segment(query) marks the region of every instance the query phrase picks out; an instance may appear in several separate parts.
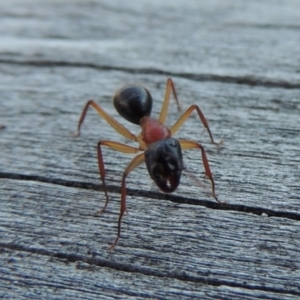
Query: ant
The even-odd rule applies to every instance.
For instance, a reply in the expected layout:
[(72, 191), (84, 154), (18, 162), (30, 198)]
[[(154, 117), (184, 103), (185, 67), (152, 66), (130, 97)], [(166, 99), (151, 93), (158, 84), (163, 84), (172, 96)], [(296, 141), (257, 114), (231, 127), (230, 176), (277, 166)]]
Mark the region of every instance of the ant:
[(115, 141), (101, 140), (98, 142), (97, 151), (99, 170), (106, 198), (106, 202), (103, 208), (99, 213), (103, 212), (106, 208), (109, 201), (109, 198), (105, 182), (105, 168), (102, 153), (101, 146), (106, 146), (117, 151), (125, 153), (139, 153), (128, 165), (123, 173), (121, 189), (121, 205), (118, 223), (118, 233), (116, 239), (109, 249), (111, 250), (116, 246), (121, 234), (121, 221), (126, 209), (126, 184), (125, 180), (128, 174), (145, 161), (150, 176), (159, 188), (166, 193), (171, 193), (178, 187), (183, 167), (182, 149), (188, 149), (197, 148), (201, 150), (203, 163), (205, 171), (205, 176), (210, 179), (212, 187), (212, 196), (220, 203), (225, 203), (219, 201), (215, 193), (215, 187), (205, 150), (201, 144), (194, 141), (184, 140), (178, 140), (172, 137), (179, 129), (195, 109), (201, 121), (205, 128), (208, 132), (212, 143), (218, 146), (221, 145), (222, 141), (218, 143), (214, 142), (208, 123), (200, 108), (196, 105), (191, 105), (181, 116), (173, 126), (169, 128), (164, 124), (167, 116), (171, 91), (176, 101), (178, 110), (181, 110), (173, 81), (170, 77), (167, 82), (163, 104), (158, 120), (150, 117), (152, 106), (152, 96), (145, 87), (132, 85), (123, 87), (117, 91), (113, 99), (113, 103), (118, 113), (128, 121), (141, 127), (141, 132), (138, 136), (133, 134), (116, 120), (107, 113), (97, 104), (93, 100), (89, 100), (86, 104), (79, 120), (76, 136), (80, 135), (81, 126), (84, 121), (88, 109), (91, 105), (99, 114), (103, 118), (119, 133), (123, 136), (139, 143), (139, 147), (133, 147)]

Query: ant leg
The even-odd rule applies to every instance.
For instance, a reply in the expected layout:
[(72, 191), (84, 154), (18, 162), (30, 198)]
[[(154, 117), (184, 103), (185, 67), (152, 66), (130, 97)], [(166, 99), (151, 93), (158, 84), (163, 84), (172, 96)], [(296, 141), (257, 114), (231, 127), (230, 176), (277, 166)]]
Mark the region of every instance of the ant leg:
[(136, 153), (140, 151), (138, 148), (136, 148), (122, 144), (118, 142), (108, 141), (99, 141), (97, 147), (98, 160), (99, 170), (100, 176), (102, 181), (105, 194), (106, 198), (106, 202), (103, 208), (99, 211), (96, 213), (102, 213), (106, 208), (108, 204), (109, 200), (108, 194), (105, 181), (105, 169), (102, 152), (101, 149), (101, 145), (103, 145), (115, 150), (118, 151), (125, 153)]
[(133, 158), (132, 160), (126, 168), (123, 174), (122, 180), (121, 195), (121, 205), (119, 217), (118, 222), (118, 234), (116, 239), (112, 245), (110, 246), (109, 250), (112, 250), (116, 245), (120, 237), (121, 233), (121, 224), (122, 218), (126, 209), (126, 184), (125, 180), (128, 174), (142, 163), (145, 161), (144, 153), (142, 153)]
[(205, 171), (205, 176), (209, 178), (211, 182), (212, 188), (212, 194), (216, 201), (222, 204), (223, 204), (227, 203), (219, 200), (218, 199), (215, 193), (215, 186), (211, 171), (209, 165), (205, 150), (201, 144), (193, 141), (183, 140), (179, 140), (179, 144), (180, 143), (182, 149), (188, 149), (197, 148), (201, 150), (202, 155), (202, 159)]
[(136, 141), (137, 141), (137, 137), (121, 124), (102, 109), (99, 105), (92, 100), (89, 100), (86, 104), (84, 108), (78, 123), (77, 133), (73, 135), (76, 137), (80, 136), (80, 130), (82, 123), (83, 123), (88, 110), (89, 106), (91, 106), (97, 111), (99, 115), (103, 118), (119, 133), (123, 136), (131, 140)]
[(201, 121), (205, 128), (208, 132), (212, 143), (218, 146), (219, 146), (223, 143), (222, 139), (220, 142), (214, 142), (208, 123), (204, 115), (200, 109), (197, 105), (192, 105), (177, 121), (170, 129), (171, 133), (171, 135), (174, 135), (188, 118), (194, 110), (196, 110)]
[(166, 89), (164, 99), (162, 108), (158, 120), (163, 124), (165, 123), (168, 111), (170, 96), (171, 90), (176, 101), (179, 112), (181, 109), (178, 99), (176, 91), (175, 86), (172, 79), (168, 77), (167, 82)]

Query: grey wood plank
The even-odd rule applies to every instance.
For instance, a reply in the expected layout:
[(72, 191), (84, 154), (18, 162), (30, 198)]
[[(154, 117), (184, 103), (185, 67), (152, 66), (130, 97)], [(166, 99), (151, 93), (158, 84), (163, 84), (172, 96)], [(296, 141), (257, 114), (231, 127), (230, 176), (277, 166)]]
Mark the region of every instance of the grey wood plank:
[(84, 2), (64, 1), (44, 2), (15, 0), (2, 2), (0, 9), (3, 17), (0, 21), (0, 34), (4, 36), (0, 48), (0, 57), (2, 61), (34, 61), (40, 64), (44, 61), (52, 62), (71, 63), (80, 65), (91, 64), (96, 67), (109, 68), (128, 68), (132, 71), (163, 72), (173, 75), (183, 75), (190, 74), (189, 78), (239, 82), (262, 85), (267, 84), (299, 88), (300, 81), (299, 68), (295, 62), (299, 60), (299, 31), (300, 23), (298, 13), (300, 3), (296, 0), (287, 0), (283, 4), (256, 0), (241, 4), (237, 1), (212, 1), (208, 3), (201, 1), (177, 1), (165, 4), (158, 1), (133, 1), (126, 3), (119, 1)]
[[(224, 145), (219, 149), (210, 144), (207, 132), (201, 135), (202, 126), (194, 114), (178, 133), (176, 137), (200, 141), (204, 143), (215, 178), (217, 193), (221, 199), (231, 204), (259, 207), (276, 211), (299, 213), (299, 153), (298, 140), (300, 132), (298, 129), (299, 107), (297, 100), (298, 90), (270, 89), (261, 87), (254, 89), (246, 86), (210, 83), (206, 82), (198, 85), (185, 79), (176, 78), (176, 82), (184, 109), (195, 103), (199, 105), (209, 120), (211, 128), (216, 140), (224, 139)], [(4, 149), (1, 156), (2, 172), (29, 175), (35, 175), (67, 180), (98, 184), (99, 179), (95, 146), (100, 138), (125, 142), (125, 139), (121, 137), (91, 110), (88, 115), (80, 138), (74, 139), (69, 132), (75, 131), (82, 108), (87, 99), (98, 97), (104, 109), (135, 133), (139, 133), (139, 128), (123, 120), (118, 116), (111, 103), (111, 98), (116, 88), (128, 79), (127, 74), (122, 72), (113, 72), (103, 73), (88, 69), (83, 70), (75, 68), (48, 68), (22, 67), (16, 69), (2, 65), (3, 75), (8, 69), (11, 74), (2, 76), (3, 85), (15, 87), (14, 93), (6, 92), (2, 119), (7, 128), (1, 132), (1, 138)], [(104, 149), (108, 184), (118, 188), (120, 184), (121, 174), (132, 157)], [(158, 116), (164, 92), (164, 76), (131, 75), (129, 81), (145, 82), (147, 87), (152, 91), (155, 99), (153, 115)], [(210, 187), (208, 183), (203, 186), (202, 181), (191, 184), (191, 178), (185, 173), (177, 194), (196, 199), (205, 198), (214, 202), (210, 195)], [(152, 183), (146, 170), (142, 167), (134, 171), (127, 179), (129, 188), (147, 190), (157, 190)], [(184, 155), (185, 165), (201, 180), (203, 171), (200, 154), (195, 151), (188, 151)], [(172, 125), (179, 116), (173, 104), (167, 122)], [(86, 84), (85, 78), (91, 78), (90, 83)], [(162, 81), (162, 87), (154, 87)], [(19, 155), (25, 150), (26, 155)]]
[[(227, 98), (222, 93), (212, 90), (212, 86), (220, 88), (225, 84), (206, 86), (210, 83), (205, 83), (201, 88), (201, 94), (208, 90), (206, 97), (213, 99), (204, 103), (204, 110), (214, 111), (213, 117), (218, 119), (211, 121), (213, 132), (217, 131), (219, 136), (225, 136), (225, 143), (223, 148), (218, 152), (214, 147), (209, 145), (207, 137), (205, 145), (209, 151), (209, 156), (215, 176), (219, 196), (228, 201), (228, 207), (231, 211), (224, 212), (209, 209), (209, 213), (218, 212), (207, 224), (208, 228), (222, 228), (227, 232), (236, 228), (242, 228), (239, 236), (242, 240), (236, 245), (228, 244), (224, 241), (235, 241), (236, 229), (229, 236), (222, 231), (223, 240), (213, 245), (206, 242), (205, 235), (207, 229), (200, 225), (200, 236), (193, 236), (199, 229), (194, 229), (192, 235), (182, 229), (184, 223), (190, 223), (192, 218), (196, 222), (197, 216), (189, 218), (196, 208), (201, 209), (198, 203), (208, 207), (214, 200), (209, 197), (209, 187), (191, 187), (189, 179), (184, 179), (177, 194), (178, 198), (170, 198), (161, 193), (155, 193), (155, 188), (148, 177), (145, 168), (137, 169), (128, 179), (129, 194), (127, 203), (131, 214), (137, 214), (141, 216), (137, 222), (131, 219), (124, 219), (124, 232), (120, 244), (113, 255), (119, 257), (114, 265), (117, 269), (133, 271), (140, 268), (143, 275), (149, 275), (170, 277), (170, 265), (175, 272), (174, 279), (187, 278), (188, 282), (196, 280), (213, 286), (217, 281), (217, 285), (226, 285), (233, 293), (232, 287), (258, 291), (275, 292), (279, 294), (281, 298), (292, 293), (295, 297), (299, 292), (299, 287), (295, 283), (299, 281), (298, 262), (295, 253), (300, 245), (294, 244), (291, 249), (281, 251), (285, 254), (282, 258), (279, 252), (272, 260), (269, 253), (275, 248), (282, 249), (280, 242), (287, 243), (286, 231), (292, 231), (292, 235), (288, 240), (287, 246), (291, 247), (290, 243), (298, 240), (297, 221), (283, 218), (262, 218), (264, 224), (266, 220), (274, 220), (273, 229), (283, 228), (274, 241), (275, 232), (261, 225), (251, 230), (250, 241), (259, 236), (262, 249), (267, 246), (267, 255), (257, 258), (251, 251), (245, 255), (243, 246), (244, 242), (243, 237), (249, 233), (249, 224), (257, 224), (257, 218), (251, 220), (251, 214), (243, 214), (239, 211), (235, 211), (233, 204), (244, 204), (250, 207), (262, 208), (262, 213), (268, 209), (289, 213), (294, 212), (297, 219), (297, 177), (290, 171), (289, 182), (294, 194), (289, 190), (282, 191), (282, 183), (279, 179), (285, 178), (284, 169), (278, 167), (278, 152), (268, 152), (260, 150), (270, 143), (264, 139), (256, 139), (256, 143), (251, 147), (252, 140), (256, 138), (261, 126), (261, 122), (265, 123), (264, 118), (250, 118), (245, 125), (246, 112), (239, 123), (235, 118), (224, 118), (224, 113), (236, 114), (236, 110), (228, 109), (227, 104), (223, 109), (208, 109), (212, 105), (216, 105), (215, 100)], [(108, 138), (119, 140), (119, 138), (96, 114), (90, 113), (81, 138), (74, 140), (70, 133), (77, 121), (83, 98), (89, 99), (90, 86), (84, 91), (76, 81), (84, 83), (87, 73), (91, 72), (95, 85), (91, 84), (95, 94), (99, 85), (107, 87), (112, 84), (113, 80), (123, 81), (125, 73), (119, 72), (107, 73), (96, 76), (96, 71), (88, 70), (84, 72), (75, 69), (55, 68), (42, 68), (20, 67), (16, 69), (11, 69), (11, 65), (5, 66), (1, 65), (12, 73), (3, 72), (5, 80), (13, 82), (15, 93), (7, 93), (11, 98), (3, 104), (5, 111), (2, 117), (7, 128), (1, 132), (1, 176), (10, 178), (7, 174), (23, 175), (21, 183), (13, 179), (12, 187), (8, 189), (13, 191), (13, 195), (4, 193), (8, 203), (13, 199), (26, 205), (27, 200), (32, 199), (24, 192), (32, 183), (34, 191), (38, 191), (35, 197), (42, 199), (41, 206), (46, 205), (46, 211), (52, 210), (54, 215), (58, 213), (56, 204), (53, 199), (62, 196), (72, 202), (66, 208), (85, 214), (82, 208), (76, 208), (76, 200), (84, 199), (84, 206), (88, 211), (87, 216), (91, 217), (104, 201), (104, 193), (99, 193), (100, 187), (96, 162), (95, 145), (102, 133)], [(115, 234), (119, 199), (119, 194), (113, 195), (115, 214), (109, 223), (100, 223), (96, 217), (97, 226), (94, 230), (85, 224), (81, 226), (78, 224), (80, 217), (76, 217), (72, 220), (58, 217), (53, 220), (43, 221), (40, 230), (43, 237), (41, 241), (32, 235), (32, 229), (39, 226), (36, 218), (42, 214), (37, 210), (35, 202), (29, 215), (33, 215), (32, 223), (28, 229), (24, 224), (13, 224), (18, 233), (8, 234), (2, 241), (2, 248), (12, 247), (17, 250), (39, 252), (53, 250), (47, 254), (51, 256), (58, 252), (77, 261), (86, 260), (86, 251), (81, 250), (95, 243), (92, 247), (93, 251), (107, 253), (107, 248), (114, 238)], [(108, 180), (111, 192), (119, 190), (121, 173), (129, 159), (115, 152), (107, 151), (105, 156), (107, 164)], [(273, 116), (274, 109), (258, 109), (258, 114), (262, 111), (268, 111), (270, 115), (269, 119), (276, 119), (277, 127), (270, 136), (270, 141), (281, 139), (286, 142), (288, 138), (283, 134), (279, 134), (286, 125), (293, 132), (293, 125), (296, 120), (297, 110), (293, 111), (289, 106), (275, 111), (290, 117), (288, 123), (281, 123)], [(176, 201), (180, 207), (186, 200), (194, 199), (198, 202), (184, 208), (166, 224), (159, 224), (158, 220), (166, 218), (170, 213), (168, 209), (174, 205), (169, 202), (161, 201), (153, 208), (160, 212), (158, 217), (152, 214), (153, 206), (150, 202), (155, 198)], [(268, 182), (269, 186), (264, 188), (264, 181), (271, 171), (260, 163), (265, 156), (277, 157), (267, 166), (276, 170), (280, 177), (271, 176)], [(184, 81), (187, 91), (179, 89), (180, 93), (190, 93), (196, 98), (199, 92), (196, 86), (183, 79), (179, 79), (179, 84)], [(193, 117), (190, 121), (191, 127), (186, 126), (182, 132), (183, 137), (196, 139), (193, 123), (199, 122)], [(203, 269), (197, 272), (185, 266), (192, 266), (193, 262), (197, 263), (204, 258), (195, 254), (207, 252), (211, 254), (203, 262)], [(250, 145), (248, 155), (250, 159), (246, 169), (249, 173), (250, 179), (246, 181), (240, 171), (244, 168), (244, 149)], [(112, 110), (109, 90), (101, 96), (102, 89), (100, 95), (104, 107), (116, 117), (116, 113)], [(157, 95), (161, 94), (161, 87), (155, 87), (157, 83), (162, 81), (162, 77), (149, 77), (144, 75), (145, 81), (156, 90)], [(200, 159), (194, 164), (195, 156), (190, 153), (185, 156), (188, 165), (197, 175), (199, 167)], [(66, 185), (75, 185), (80, 184), (79, 196), (75, 196), (66, 194)], [(239, 183), (240, 193), (234, 192), (226, 177), (228, 173)], [(36, 186), (46, 178), (50, 186), (50, 190), (54, 192), (54, 197), (47, 200), (47, 190), (44, 185), (40, 188)], [(281, 92), (289, 101), (295, 90), (271, 89), (276, 93)], [(287, 168), (286, 163), (295, 159), (292, 154), (296, 146), (290, 148), (292, 152), (286, 152), (287, 158), (282, 164), (283, 168)], [(53, 232), (47, 235), (49, 223), (59, 223), (60, 219), (64, 222)], [(234, 143), (228, 143), (227, 140), (232, 140), (232, 120), (237, 123), (235, 136), (239, 139)], [(171, 255), (172, 261), (161, 271), (157, 273), (157, 266), (162, 264), (161, 259), (167, 260)], [(270, 190), (284, 196), (288, 199), (284, 204), (280, 196), (274, 199), (270, 197)], [(67, 238), (61, 242), (55, 238), (62, 227)], [(268, 280), (264, 282), (260, 277), (252, 275), (255, 270), (264, 273)], [(270, 91), (265, 88), (258, 88), (257, 95), (262, 98), (265, 92), (269, 96)], [(138, 195), (144, 191), (147, 193), (139, 200), (144, 210), (140, 211), (137, 206)], [(220, 217), (219, 213), (225, 213), (225, 218), (233, 219), (236, 224), (226, 224), (225, 220)], [(177, 118), (176, 110), (173, 106), (169, 118), (170, 123)], [(240, 265), (243, 260), (242, 268), (232, 272), (232, 260)], [(211, 280), (203, 279), (203, 274), (214, 268), (213, 276), (209, 273)], [(99, 128), (105, 128), (106, 132), (95, 133), (96, 127), (90, 123), (100, 124)], [(245, 90), (239, 95), (240, 86), (232, 85), (240, 100)], [(260, 265), (269, 265), (275, 263), (274, 269), (262, 270)], [(229, 162), (231, 168), (222, 168), (222, 162), (226, 162), (226, 156)], [(199, 239), (204, 240), (206, 248), (202, 249), (199, 245)], [(263, 235), (271, 231), (271, 237), (265, 241)], [(93, 236), (81, 231), (82, 227), (94, 234)], [(101, 227), (101, 241), (95, 237)], [(187, 248), (192, 261), (188, 262), (186, 258)], [(149, 230), (150, 224), (155, 224), (154, 233)], [(93, 198), (97, 201), (93, 209), (90, 202)], [(15, 217), (0, 217), (5, 220), (15, 220)], [(292, 222), (291, 227), (287, 229), (284, 222)], [(270, 144), (268, 148), (282, 153), (283, 149), (273, 149)], [(155, 105), (154, 113), (158, 113), (160, 105)], [(253, 165), (259, 166), (259, 171), (256, 175)], [(28, 222), (27, 214), (22, 210), (23, 218)], [(218, 97), (211, 97), (210, 93), (222, 94)], [(232, 106), (247, 110), (247, 106), (241, 108), (233, 102)], [(257, 184), (261, 181), (261, 189), (257, 193)], [(126, 259), (128, 264), (123, 263), (125, 254), (130, 256)], [(246, 249), (253, 249), (253, 246), (246, 243)], [(231, 155), (226, 151), (231, 151), (235, 156), (233, 162)], [(101, 260), (100, 266), (106, 266), (106, 261)], [(174, 231), (176, 235), (171, 238), (169, 233)], [(282, 265), (287, 264), (286, 270), (282, 271)], [(157, 237), (157, 230), (164, 230), (164, 236), (160, 231)], [(242, 223), (240, 221), (249, 218), (248, 222)], [(67, 227), (71, 224), (75, 224), (68, 231)], [(251, 259), (256, 259), (258, 263), (254, 268), (255, 263)], [(290, 144), (295, 143), (295, 139), (291, 138)], [(135, 228), (139, 228), (138, 232), (130, 231)], [(109, 213), (102, 216), (112, 218)], [(15, 210), (10, 206), (7, 212)], [(225, 263), (222, 257), (229, 257)], [(144, 232), (150, 235), (143, 238)], [(72, 94), (65, 96), (67, 90)], [(164, 210), (161, 203), (168, 207)], [(131, 252), (138, 247), (137, 253)], [(223, 116), (219, 116), (219, 111), (223, 112)], [(5, 224), (5, 233), (9, 225)], [(214, 262), (222, 263), (222, 267)], [(61, 244), (68, 245), (65, 249)], [(145, 255), (149, 250), (151, 255)], [(146, 194), (152, 195), (147, 199)], [(184, 99), (191, 99), (188, 95)], [(248, 126), (252, 120), (252, 127)], [(282, 117), (278, 120), (287, 120)], [(271, 201), (262, 201), (267, 198)], [(39, 78), (38, 83), (34, 78)], [(51, 81), (52, 87), (48, 88)], [(28, 237), (25, 232), (30, 232)], [(71, 249), (71, 254), (66, 250)], [(151, 261), (150, 267), (147, 261)], [(79, 256), (80, 251), (84, 252)], [(217, 122), (222, 119), (227, 120)], [(226, 127), (231, 126), (231, 130)]]
[[(158, 1), (133, 1), (126, 3), (119, 1), (53, 1), (45, 2), (12, 0), (0, 2), (0, 188), (1, 192), (0, 229), (1, 265), (0, 294), (2, 298), (74, 299), (75, 292), (82, 299), (106, 298), (205, 299), (294, 299), (300, 296), (299, 277), (299, 133), (299, 32), (298, 1), (287, 0), (284, 4), (267, 1), (212, 1), (208, 3), (196, 1), (173, 1), (172, 5)], [(173, 76), (184, 109), (195, 103), (199, 105), (207, 117), (216, 140), (224, 139), (224, 145), (218, 149), (210, 144), (207, 133), (201, 134), (202, 126), (194, 114), (175, 137), (201, 141), (207, 150), (219, 198), (228, 202), (226, 206), (219, 205), (211, 198), (209, 182), (204, 182), (200, 154), (194, 151), (184, 152), (185, 167), (199, 179), (195, 181), (189, 174), (184, 174), (180, 187), (173, 195), (160, 193), (148, 177), (145, 166), (133, 171), (127, 179), (129, 214), (124, 217), (122, 239), (112, 254), (106, 250), (115, 238), (119, 206), (121, 174), (132, 157), (104, 149), (109, 191), (112, 199), (107, 212), (99, 217), (94, 215), (105, 201), (97, 169), (95, 146), (99, 139), (109, 139), (128, 143), (91, 110), (88, 115), (80, 138), (74, 139), (69, 133), (75, 130), (80, 113), (86, 100), (92, 98), (114, 117), (136, 134), (139, 129), (118, 117), (110, 101), (115, 89), (128, 82), (146, 85), (154, 97), (153, 115), (157, 116), (161, 106), (167, 76)], [(179, 116), (175, 105), (171, 105), (167, 123), (172, 125)]]
[[(239, 288), (250, 294), (252, 290), (262, 293), (268, 292), (288, 297), (299, 295), (300, 286), (298, 222), (294, 220), (215, 210), (182, 204), (174, 205), (167, 201), (149, 200), (146, 206), (144, 197), (129, 197), (128, 208), (129, 214), (124, 217), (122, 238), (117, 248), (112, 252), (107, 251), (107, 247), (115, 237), (118, 211), (118, 195), (114, 195), (107, 212), (99, 217), (93, 216), (99, 201), (98, 193), (70, 187), (53, 188), (51, 184), (10, 180), (1, 180), (1, 190), (11, 200), (2, 203), (0, 223), (2, 233), (1, 244), (2, 248), (31, 254), (45, 256), (43, 259), (63, 259), (70, 262), (83, 262), (93, 266), (110, 268), (109, 273), (124, 271), (137, 276), (150, 276), (173, 279), (193, 286), (196, 283), (205, 284), (210, 287), (221, 286)], [(197, 291), (199, 287), (194, 286), (192, 290)]]
[[(1, 268), (0, 294), (3, 299), (42, 299), (96, 299), (142, 299), (193, 299), (197, 298), (214, 299), (225, 299), (237, 297), (241, 299), (296, 299), (291, 295), (279, 295), (275, 293), (260, 291), (253, 292), (246, 289), (222, 286), (211, 286), (204, 284), (146, 275), (119, 271), (117, 272), (111, 269), (88, 264), (83, 262), (78, 262), (74, 264), (65, 259), (54, 258), (20, 251), (5, 249), (0, 257), (1, 263), (4, 267)], [(14, 279), (13, 289), (7, 289), (7, 283)]]

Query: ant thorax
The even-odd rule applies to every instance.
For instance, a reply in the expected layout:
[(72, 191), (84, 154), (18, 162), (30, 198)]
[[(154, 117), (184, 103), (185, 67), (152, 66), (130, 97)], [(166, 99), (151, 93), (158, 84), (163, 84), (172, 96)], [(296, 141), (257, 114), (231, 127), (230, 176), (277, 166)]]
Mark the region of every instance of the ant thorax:
[(140, 121), (140, 125), (142, 129), (141, 136), (146, 145), (148, 145), (159, 140), (170, 137), (171, 136), (171, 132), (169, 128), (168, 127), (157, 120), (149, 117), (142, 117)]

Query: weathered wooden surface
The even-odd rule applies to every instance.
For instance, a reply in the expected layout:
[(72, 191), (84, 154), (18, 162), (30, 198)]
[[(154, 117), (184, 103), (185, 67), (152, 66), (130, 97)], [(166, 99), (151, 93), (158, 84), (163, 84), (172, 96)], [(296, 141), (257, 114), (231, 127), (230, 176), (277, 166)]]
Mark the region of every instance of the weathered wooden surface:
[[(0, 177), (1, 199), (0, 224), (0, 297), (8, 299), (34, 298), (39, 299), (125, 299), (186, 299), (191, 298), (212, 299), (294, 299), (300, 296), (299, 175), (300, 51), (300, 2), (241, 1), (177, 1), (165, 5), (158, 1), (119, 1), (50, 1), (46, 3), (19, 0), (0, 2), (0, 123), (6, 126), (0, 133)], [(121, 119), (113, 109), (110, 98), (117, 88), (128, 82), (141, 83), (150, 89), (155, 101), (152, 115), (159, 115), (166, 79), (173, 76), (184, 109), (195, 103), (200, 106), (208, 119), (215, 139), (226, 141), (219, 150), (211, 144), (195, 114), (175, 136), (203, 142), (214, 174), (218, 197), (228, 202), (227, 206), (220, 206), (211, 198), (209, 182), (202, 182), (203, 171), (198, 151), (184, 152), (185, 166), (201, 180), (196, 183), (185, 173), (179, 190), (170, 196), (159, 192), (148, 176), (145, 167), (141, 167), (130, 174), (127, 181), (129, 214), (124, 217), (122, 237), (113, 252), (106, 251), (115, 238), (119, 206), (121, 173), (132, 157), (104, 149), (108, 186), (112, 199), (106, 212), (99, 217), (94, 214), (105, 202), (97, 169), (95, 146), (99, 138), (126, 142), (90, 109), (80, 138), (74, 139), (70, 134), (76, 127), (79, 115), (86, 100), (92, 98), (133, 132), (137, 133), (139, 129)], [(173, 124), (178, 117), (175, 105), (171, 105), (167, 124)]]

